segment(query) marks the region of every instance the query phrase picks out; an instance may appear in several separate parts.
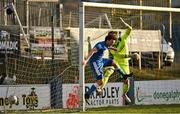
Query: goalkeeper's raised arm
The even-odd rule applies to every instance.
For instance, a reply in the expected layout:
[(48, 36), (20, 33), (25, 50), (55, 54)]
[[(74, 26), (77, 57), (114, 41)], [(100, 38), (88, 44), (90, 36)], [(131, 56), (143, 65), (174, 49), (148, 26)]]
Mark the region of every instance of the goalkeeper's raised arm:
[(129, 35), (132, 29), (132, 27), (128, 24), (120, 17), (121, 22), (126, 26), (128, 30), (126, 31)]

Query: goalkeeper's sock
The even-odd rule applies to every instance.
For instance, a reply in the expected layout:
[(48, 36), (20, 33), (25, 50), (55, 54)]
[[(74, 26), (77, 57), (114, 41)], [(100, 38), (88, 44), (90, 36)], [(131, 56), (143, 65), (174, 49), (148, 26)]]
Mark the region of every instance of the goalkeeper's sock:
[(125, 93), (126, 94), (129, 90), (129, 84), (123, 84), (123, 93)]
[(114, 68), (108, 68), (105, 73), (103, 81), (103, 85), (102, 88), (104, 88), (109, 79), (109, 77), (113, 74), (114, 70)]
[(87, 93), (89, 94), (87, 95), (90, 95), (96, 90), (97, 86), (96, 82), (95, 84), (92, 85), (90, 89), (89, 89)]

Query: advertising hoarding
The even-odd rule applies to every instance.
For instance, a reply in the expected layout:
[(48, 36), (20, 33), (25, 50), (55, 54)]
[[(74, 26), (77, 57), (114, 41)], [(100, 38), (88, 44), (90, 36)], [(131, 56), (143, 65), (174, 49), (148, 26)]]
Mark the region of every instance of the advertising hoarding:
[[(96, 92), (96, 91), (93, 93), (89, 100), (89, 104), (87, 103), (86, 102), (86, 107), (90, 108), (93, 107), (97, 107), (114, 106), (121, 106), (123, 105), (123, 101), (122, 97), (123, 93), (123, 84), (121, 83), (108, 83), (103, 90), (103, 92), (102, 97), (98, 96)], [(63, 108), (77, 108), (79, 107), (79, 103), (80, 97), (78, 91), (79, 93), (79, 85), (77, 84), (63, 84)], [(90, 88), (93, 83), (87, 83), (85, 87), (85, 91), (88, 91), (89, 87)]]
[(136, 81), (135, 84), (135, 104), (141, 105), (144, 104), (148, 104), (146, 105), (153, 104), (179, 104), (180, 102), (180, 80), (160, 80), (156, 81)]
[[(32, 37), (31, 44), (31, 54), (32, 54), (34, 58), (41, 58), (43, 56), (44, 59), (51, 59), (52, 57), (52, 32), (51, 27), (36, 27), (31, 29), (30, 33)], [(64, 36), (63, 32), (60, 32), (60, 29), (56, 27), (55, 29), (54, 27), (54, 52), (53, 52), (55, 60), (56, 59), (67, 60), (68, 56), (66, 47), (66, 43), (64, 41)]]
[[(48, 84), (35, 84), (31, 85), (1, 85), (0, 88), (0, 110), (4, 110), (4, 107), (7, 110), (19, 110), (36, 109), (41, 109), (45, 108), (50, 107), (50, 85)], [(8, 97), (12, 95), (17, 96), (19, 100), (18, 103), (19, 104), (13, 104), (11, 108), (8, 99)]]

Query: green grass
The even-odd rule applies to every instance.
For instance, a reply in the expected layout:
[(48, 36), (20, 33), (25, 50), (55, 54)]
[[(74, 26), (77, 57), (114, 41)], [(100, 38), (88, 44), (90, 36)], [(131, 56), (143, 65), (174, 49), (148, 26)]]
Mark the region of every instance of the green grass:
[(98, 113), (96, 114), (101, 113), (180, 113), (180, 105), (141, 105), (137, 106), (139, 105), (135, 105), (133, 106), (117, 107), (112, 107), (100, 108), (94, 109), (90, 109), (85, 113)]
[(180, 79), (180, 69), (179, 71), (180, 65), (179, 66), (175, 65), (177, 66), (165, 67), (163, 69), (153, 68), (154, 69), (147, 68), (143, 68), (140, 70), (137, 68), (130, 68), (131, 72), (133, 72), (135, 75), (136, 80), (167, 80), (176, 79)]
[(43, 110), (27, 111), (18, 111), (14, 112), (12, 111), (7, 113), (10, 114), (51, 114), (68, 113), (75, 113), (80, 114), (78, 113), (85, 114), (110, 114), (110, 113), (112, 114), (117, 113), (115, 114), (120, 113), (144, 113), (142, 114), (151, 113), (180, 113), (180, 104), (172, 104), (170, 105), (137, 105), (127, 106), (115, 107), (111, 107), (95, 108), (91, 108), (85, 110), (87, 111), (83, 112), (80, 112), (74, 109), (75, 110), (61, 109), (57, 109)]

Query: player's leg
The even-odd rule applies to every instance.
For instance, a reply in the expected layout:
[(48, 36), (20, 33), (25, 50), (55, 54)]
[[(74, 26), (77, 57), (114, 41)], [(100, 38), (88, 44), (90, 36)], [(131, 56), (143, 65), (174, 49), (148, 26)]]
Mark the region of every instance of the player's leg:
[[(128, 96), (127, 94), (129, 90), (130, 86), (130, 81), (128, 77), (127, 79), (123, 79), (123, 97), (126, 102), (130, 103), (131, 101), (131, 100)], [(126, 60), (126, 63), (124, 60), (123, 64), (121, 61), (122, 64), (119, 64), (125, 73), (128, 74), (130, 73), (129, 64)]]
[(97, 93), (100, 97), (102, 95), (103, 91), (103, 89), (106, 85), (108, 81), (110, 76), (113, 74), (114, 70), (115, 70), (113, 66), (109, 66), (111, 67), (105, 68), (104, 73), (105, 71), (104, 76), (104, 77), (102, 81), (102, 86), (97, 89)]
[(105, 87), (108, 81), (110, 76), (114, 73), (114, 69), (115, 70), (113, 66), (108, 66), (110, 67), (106, 67), (104, 71), (105, 73), (104, 72), (103, 84), (102, 89)]
[(129, 85), (129, 79), (128, 78), (125, 80), (123, 80), (124, 85), (123, 86), (123, 92), (126, 93), (129, 91), (129, 87), (130, 83)]
[(127, 92), (129, 91), (130, 85), (130, 80), (128, 78), (125, 80), (123, 80), (123, 98), (127, 101), (125, 102), (131, 103), (131, 99), (128, 97)]
[(131, 77), (133, 74), (134, 73), (126, 74), (120, 66), (113, 60), (112, 62), (112, 66), (114, 66), (120, 74), (121, 78), (126, 79), (129, 77)]
[(95, 84), (94, 83), (86, 93), (85, 95), (85, 99), (89, 99), (90, 97), (90, 95), (92, 95), (94, 91), (95, 91), (99, 88), (101, 88), (103, 81), (102, 83), (102, 78), (101, 80), (97, 80)]
[[(120, 66), (122, 67), (120, 67), (123, 72), (124, 70), (124, 74), (126, 75), (120, 77), (123, 78), (123, 97), (126, 102), (130, 103), (131, 101), (132, 100), (128, 97), (127, 92), (129, 91), (130, 85), (130, 81), (128, 77), (130, 77), (134, 74), (132, 73), (130, 73), (129, 69), (129, 65), (128, 61), (118, 61), (118, 65)], [(127, 75), (128, 74), (130, 75)]]
[(104, 72), (103, 84), (101, 88), (102, 90), (104, 88), (108, 81), (110, 76), (113, 74), (115, 69), (112, 65), (113, 59), (111, 58), (108, 59), (104, 58), (103, 60), (104, 66), (103, 66), (105, 70), (104, 69), (105, 74)]
[(93, 62), (94, 63), (90, 64), (90, 66), (93, 72), (96, 79), (96, 83), (92, 85), (88, 91), (87, 91), (85, 95), (85, 99), (89, 99), (90, 95), (96, 90), (98, 89), (96, 88), (101, 88), (101, 87), (103, 83), (103, 80), (102, 82), (104, 75), (102, 70), (103, 64), (101, 66), (99, 63)]
[(112, 59), (103, 58), (103, 68), (105, 68), (104, 72), (106, 73), (102, 73), (103, 78), (102, 76), (102, 82), (101, 86), (96, 89), (97, 91), (97, 93), (100, 97), (102, 95), (103, 91), (103, 89), (108, 81), (109, 77), (113, 74), (114, 70), (114, 67), (112, 65)]

